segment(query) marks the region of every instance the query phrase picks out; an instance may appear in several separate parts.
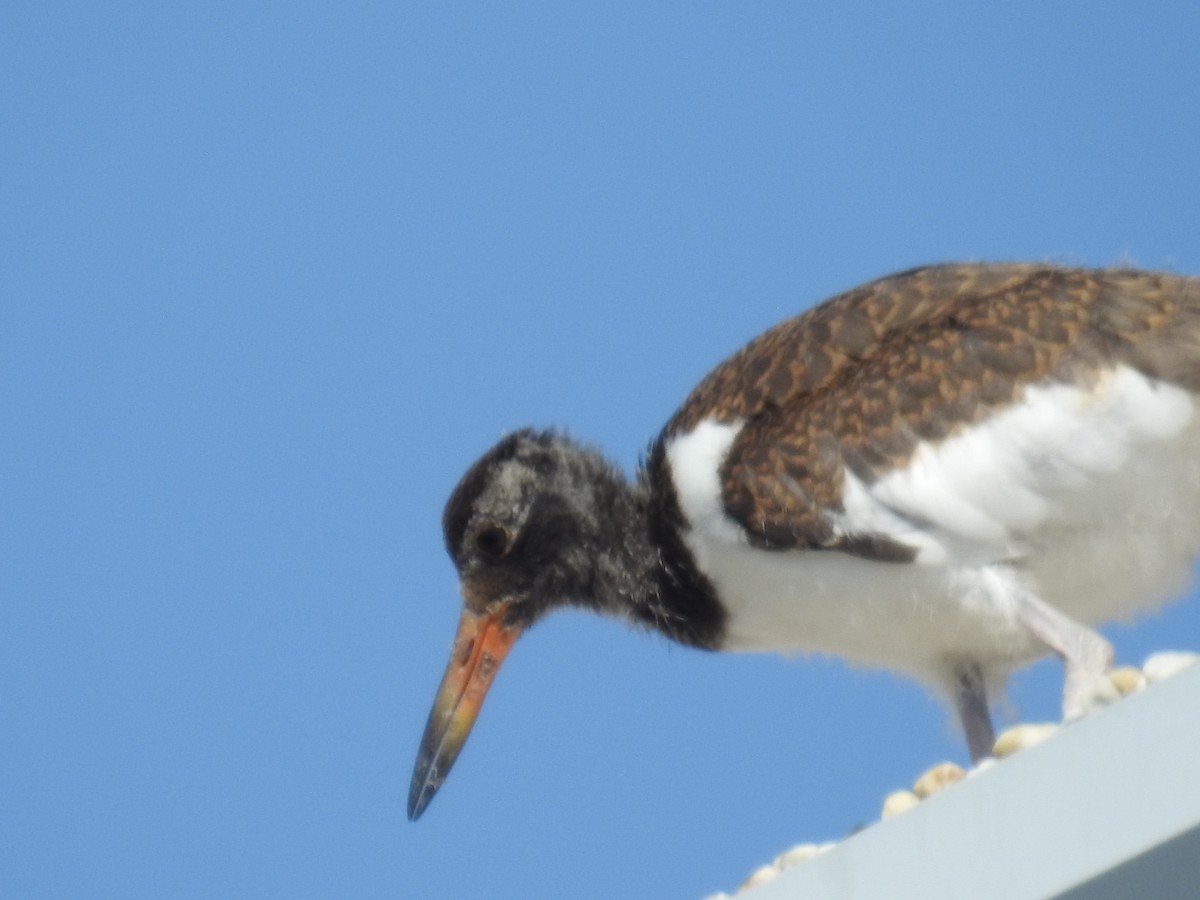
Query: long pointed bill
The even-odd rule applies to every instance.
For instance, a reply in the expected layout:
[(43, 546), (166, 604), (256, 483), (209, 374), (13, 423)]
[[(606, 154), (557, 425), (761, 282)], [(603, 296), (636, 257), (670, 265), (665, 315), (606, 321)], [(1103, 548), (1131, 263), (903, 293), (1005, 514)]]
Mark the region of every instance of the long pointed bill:
[(465, 610), (459, 622), (450, 660), (431, 709), (413, 773), (408, 801), (408, 818), (414, 821), (420, 816), (444, 781), (468, 736), (497, 671), (521, 632), (521, 628), (504, 626), (501, 621), (504, 611), (503, 607), (492, 614), (479, 614)]

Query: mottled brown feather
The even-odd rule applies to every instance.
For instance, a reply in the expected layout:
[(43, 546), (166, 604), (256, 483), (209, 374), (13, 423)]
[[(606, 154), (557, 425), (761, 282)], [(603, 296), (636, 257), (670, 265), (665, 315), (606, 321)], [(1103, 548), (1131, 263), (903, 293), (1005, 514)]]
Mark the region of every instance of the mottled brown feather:
[(745, 527), (753, 544), (769, 548), (824, 547), (883, 558), (901, 558), (897, 551), (860, 537), (836, 538), (827, 514), (840, 508), (845, 467), (869, 483), (907, 460), (919, 441), (937, 442), (1019, 400), (1026, 386), (1047, 380), (1085, 384), (1120, 361), (1150, 375), (1200, 391), (1200, 279), (1126, 270), (1087, 271), (1036, 265), (955, 265), (923, 268), (891, 276), (851, 290), (767, 331), (724, 362), (697, 386), (663, 431), (663, 439), (691, 430), (703, 419), (745, 422), (720, 472), (726, 512)]

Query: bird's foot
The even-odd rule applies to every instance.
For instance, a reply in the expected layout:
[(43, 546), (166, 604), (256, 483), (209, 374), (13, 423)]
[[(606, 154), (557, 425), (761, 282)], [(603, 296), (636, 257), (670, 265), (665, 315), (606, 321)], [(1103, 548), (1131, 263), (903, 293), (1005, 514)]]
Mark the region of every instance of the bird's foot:
[(1098, 655), (1096, 659), (1083, 662), (1065, 658), (1066, 676), (1063, 700), (1063, 721), (1074, 721), (1098, 709), (1113, 703), (1123, 696), (1117, 685), (1110, 676), (1112, 661), (1112, 647), (1102, 638), (1093, 634), (1099, 645), (1093, 652)]
[(1120, 692), (1109, 676), (1114, 656), (1111, 644), (1098, 633), (1071, 619), (1030, 592), (1022, 590), (1018, 595), (1018, 615), (1021, 622), (1033, 636), (1062, 659), (1065, 671), (1065, 682), (1063, 698), (1063, 717), (1065, 721), (1073, 721), (1120, 698)]

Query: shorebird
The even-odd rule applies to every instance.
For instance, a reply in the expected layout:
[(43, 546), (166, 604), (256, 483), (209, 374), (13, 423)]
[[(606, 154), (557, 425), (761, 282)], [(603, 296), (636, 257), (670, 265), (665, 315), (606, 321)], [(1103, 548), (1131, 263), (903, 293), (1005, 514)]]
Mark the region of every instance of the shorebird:
[(556, 430), (520, 430), (504, 438), (472, 465), (448, 499), (443, 520), (445, 543), (460, 577), (463, 609), (451, 657), (428, 720), (411, 783), (407, 815), (418, 818), (442, 783), (468, 735), (498, 668), (522, 631), (554, 608), (570, 605), (629, 620), (693, 647), (726, 651), (817, 652), (906, 674), (944, 693), (958, 714), (972, 760), (988, 756), (994, 738), (988, 702), (1014, 669), (1051, 653), (1064, 663), (1063, 715), (1074, 719), (1103, 698), (1114, 653), (1095, 626), (1157, 606), (1184, 590), (1200, 543), (1200, 278), (1120, 269), (1087, 271), (1045, 264), (929, 266), (886, 277), (840, 295), (760, 335), (702, 380), (653, 442), (632, 483), (599, 453)]

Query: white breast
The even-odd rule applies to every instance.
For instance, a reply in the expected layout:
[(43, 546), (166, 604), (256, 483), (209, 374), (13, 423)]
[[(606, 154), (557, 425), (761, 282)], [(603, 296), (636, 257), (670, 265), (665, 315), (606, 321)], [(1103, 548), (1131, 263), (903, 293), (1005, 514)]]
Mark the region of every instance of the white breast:
[(882, 563), (825, 551), (764, 551), (750, 546), (740, 528), (723, 512), (717, 471), (742, 425), (708, 421), (669, 442), (667, 453), (680, 504), (690, 526), (684, 539), (730, 613), (725, 649), (821, 652), (895, 669), (936, 684), (942, 676), (946, 658), (968, 656), (989, 662), (999, 674), (1043, 653), (1016, 622), (1009, 587), (1016, 581), (1082, 624), (1093, 625), (1157, 606), (1182, 591), (1200, 546), (1200, 420), (1189, 392), (1119, 366), (1088, 390), (1056, 383), (1030, 387), (1017, 405), (940, 443), (920, 445), (906, 466), (867, 485), (847, 470), (842, 510), (833, 520), (842, 533), (880, 532), (915, 549), (914, 563)]

